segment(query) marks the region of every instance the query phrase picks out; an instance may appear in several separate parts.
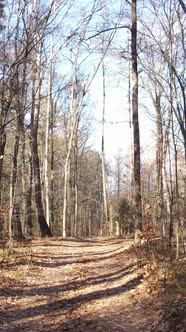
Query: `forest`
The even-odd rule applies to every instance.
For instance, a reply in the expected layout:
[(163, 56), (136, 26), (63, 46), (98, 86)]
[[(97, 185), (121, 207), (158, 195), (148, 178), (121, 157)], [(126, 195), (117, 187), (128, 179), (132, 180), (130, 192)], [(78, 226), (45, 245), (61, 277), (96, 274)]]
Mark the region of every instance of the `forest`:
[[(185, 7), (182, 1), (163, 1), (160, 7), (159, 1), (139, 2), (138, 29), (137, 31), (137, 14), (134, 9), (130, 16), (131, 6), (127, 1), (123, 3), (107, 3), (103, 1), (81, 2), (74, 5), (73, 1), (1, 1), (1, 88), (0, 131), (1, 237), (53, 236), (88, 236), (111, 235), (115, 233), (131, 235), (142, 229), (142, 219), (155, 225), (158, 233), (171, 238), (175, 236), (183, 242), (186, 207), (185, 167), (186, 153), (186, 108), (185, 85)], [(128, 97), (128, 105), (123, 105), (123, 113), (129, 113), (128, 121), (131, 128), (131, 149), (127, 157), (116, 151), (114, 165), (108, 166), (104, 148), (104, 128), (106, 124), (107, 64), (110, 72), (110, 60), (121, 66), (125, 72), (121, 76), (125, 83), (125, 93)], [(101, 152), (90, 145), (89, 138), (93, 130), (91, 119), (94, 109), (89, 92), (99, 71), (102, 82), (102, 133), (100, 137)], [(147, 112), (154, 122), (154, 153), (150, 160), (140, 163), (140, 155), (143, 148), (140, 144), (140, 112)]]
[[(2, 270), (2, 296), (4, 300), (0, 301), (0, 321), (4, 323), (2, 331), (41, 331), (151, 331), (182, 331), (186, 310), (186, 297), (184, 284), (186, 280), (185, 242), (186, 238), (186, 42), (186, 2), (181, 0), (26, 0), (0, 0), (0, 266)], [(89, 301), (93, 303), (90, 311), (94, 316), (93, 301), (103, 301), (102, 290), (96, 288), (95, 292), (83, 297), (77, 278), (82, 278), (81, 282), (90, 287), (92, 275), (87, 274), (89, 263), (97, 278), (91, 285), (108, 282), (119, 282), (119, 276), (109, 276), (113, 268), (121, 268), (122, 260), (125, 265), (125, 275), (133, 276), (133, 265), (137, 264), (137, 275), (123, 286), (116, 283), (115, 295), (121, 303), (129, 301), (137, 317), (144, 306), (136, 308), (130, 297), (134, 287), (138, 287), (137, 296), (142, 297), (141, 283), (153, 292), (163, 285), (164, 290), (174, 278), (179, 286), (173, 293), (179, 296), (173, 302), (181, 300), (182, 313), (177, 314), (181, 321), (168, 326), (153, 326), (154, 319), (137, 327), (136, 322), (126, 321), (120, 326), (116, 317), (116, 324), (100, 321), (96, 329), (91, 315), (91, 324), (86, 326), (86, 318), (79, 324), (78, 301), (85, 306)], [(46, 296), (60, 289), (61, 275), (64, 271), (69, 286), (64, 289), (69, 298), (41, 305), (41, 310), (34, 307), (34, 303), (30, 302), (31, 308), (23, 310), (18, 297), (27, 282), (30, 286), (24, 290), (27, 297)], [(8, 293), (12, 297), (18, 298), (20, 321), (16, 326), (16, 312), (12, 309), (14, 325), (8, 327), (9, 316), (6, 312), (1, 320), (1, 314), (6, 308), (8, 300), (3, 297)], [(107, 156), (110, 142), (115, 140), (108, 128), (110, 123), (117, 133), (118, 124), (125, 134), (119, 143), (111, 158)], [(42, 294), (36, 292), (29, 277), (38, 268), (34, 275), (38, 274), (43, 281), (39, 286)], [(63, 303), (70, 323), (59, 324), (58, 310)], [(56, 287), (44, 291), (44, 283), (54, 277)], [(38, 317), (47, 314), (47, 324), (34, 321), (33, 317)], [(55, 307), (55, 325), (48, 324), (53, 307)], [(110, 287), (106, 299), (111, 296), (117, 308), (117, 302)], [(106, 263), (105, 274), (101, 276), (98, 272), (104, 266), (103, 256)], [(118, 106), (123, 115), (122, 121), (118, 120), (117, 113)], [(100, 312), (106, 310), (106, 302), (101, 302)], [(77, 289), (77, 296), (72, 298), (69, 292)], [(33, 326), (23, 321), (26, 314)], [(113, 90), (120, 100), (112, 99)], [(72, 281), (70, 269), (75, 264)], [(127, 266), (127, 258), (131, 264)]]

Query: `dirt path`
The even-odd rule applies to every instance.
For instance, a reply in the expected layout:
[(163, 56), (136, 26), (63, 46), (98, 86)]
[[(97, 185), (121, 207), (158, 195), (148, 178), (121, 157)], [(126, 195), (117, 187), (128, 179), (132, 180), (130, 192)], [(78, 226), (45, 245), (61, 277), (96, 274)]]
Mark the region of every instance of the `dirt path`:
[(31, 246), (31, 254), (32, 258), (28, 266), (20, 262), (20, 267), (11, 267), (16, 277), (17, 283), (13, 282), (7, 287), (2, 287), (0, 293), (2, 306), (0, 312), (0, 331), (73, 331), (79, 332), (94, 331), (123, 331), (130, 332), (141, 331), (145, 332), (152, 331), (155, 312), (149, 304), (150, 298), (144, 293), (141, 283), (141, 276), (137, 269), (136, 262), (130, 251), (131, 242), (118, 239), (90, 240), (52, 240), (34, 241)]

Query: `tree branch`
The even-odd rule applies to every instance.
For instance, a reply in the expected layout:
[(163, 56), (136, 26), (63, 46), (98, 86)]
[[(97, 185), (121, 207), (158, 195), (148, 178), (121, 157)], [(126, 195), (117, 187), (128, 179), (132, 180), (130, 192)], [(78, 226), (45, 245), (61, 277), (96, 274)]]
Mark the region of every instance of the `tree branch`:
[(91, 36), (83, 40), (87, 41), (103, 33), (114, 30), (123, 29), (125, 28), (131, 30), (131, 27), (126, 25), (121, 25), (123, 26), (112, 27), (102, 30)]
[(182, 0), (178, 0), (185, 14), (186, 14), (186, 6)]

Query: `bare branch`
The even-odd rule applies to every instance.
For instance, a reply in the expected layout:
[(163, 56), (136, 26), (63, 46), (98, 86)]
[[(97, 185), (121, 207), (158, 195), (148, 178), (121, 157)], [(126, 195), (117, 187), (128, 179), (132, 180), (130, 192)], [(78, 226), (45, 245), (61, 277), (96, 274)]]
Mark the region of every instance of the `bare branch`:
[(186, 6), (182, 0), (178, 0), (185, 14), (186, 14)]
[(123, 25), (121, 26), (111, 27), (100, 31), (93, 35), (85, 39), (85, 41), (89, 40), (98, 36), (103, 33), (114, 30), (117, 31), (119, 29), (127, 29), (131, 30), (131, 27), (127, 25)]

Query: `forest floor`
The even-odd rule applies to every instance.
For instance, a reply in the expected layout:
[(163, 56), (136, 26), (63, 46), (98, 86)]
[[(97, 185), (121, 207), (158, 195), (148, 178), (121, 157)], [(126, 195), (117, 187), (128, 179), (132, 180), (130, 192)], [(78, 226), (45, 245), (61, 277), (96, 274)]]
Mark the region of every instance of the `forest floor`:
[(1, 269), (0, 282), (0, 331), (6, 332), (15, 331), (42, 331), (109, 332), (114, 331), (137, 332), (182, 332), (186, 331), (186, 312), (185, 271), (180, 277), (180, 282), (179, 286), (168, 285), (166, 290), (159, 288), (149, 292), (144, 276), (144, 266), (139, 266), (131, 240), (111, 239), (104, 239), (55, 239), (35, 240), (6, 249), (0, 251), (0, 265)]

